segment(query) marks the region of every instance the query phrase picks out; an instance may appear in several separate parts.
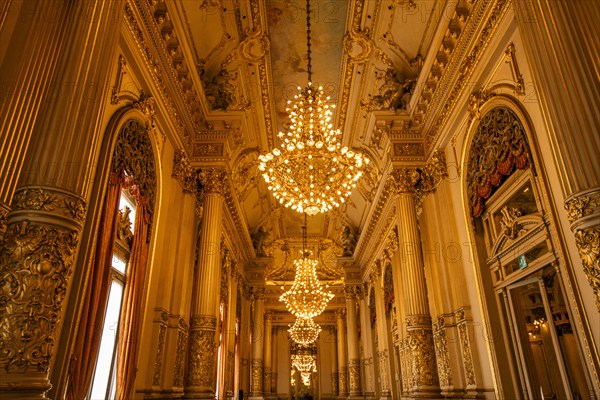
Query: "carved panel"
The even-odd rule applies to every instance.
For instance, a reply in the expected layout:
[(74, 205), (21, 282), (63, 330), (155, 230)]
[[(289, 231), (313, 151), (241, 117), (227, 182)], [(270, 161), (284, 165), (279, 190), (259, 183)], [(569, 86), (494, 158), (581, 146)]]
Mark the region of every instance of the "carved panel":
[(360, 376), (360, 362), (357, 358), (356, 360), (349, 360), (348, 365), (349, 385), (349, 389), (351, 393), (361, 393)]
[(159, 386), (160, 384), (161, 372), (164, 353), (164, 349), (166, 336), (167, 326), (164, 320), (159, 325), (159, 332), (157, 348), (155, 359), (153, 374), (153, 379), (152, 386)]
[(188, 327), (184, 320), (180, 319), (179, 323), (174, 367), (173, 384), (174, 387), (183, 387), (184, 377), (184, 367), (186, 359), (187, 348), (188, 338)]
[(436, 368), (435, 350), (431, 331), (426, 329), (415, 329), (407, 331), (408, 346), (411, 354), (411, 359), (410, 370), (413, 388), (438, 386), (438, 378)]
[(575, 232), (575, 239), (579, 254), (583, 262), (583, 267), (584, 271), (596, 297), (596, 304), (599, 311), (600, 311), (600, 229), (592, 228), (594, 229), (583, 229)]
[(40, 225), (26, 220), (9, 224), (0, 249), (0, 285), (3, 289), (0, 294), (0, 367), (7, 372), (22, 372), (29, 370), (48, 372), (55, 339), (55, 331), (60, 319), (62, 307), (72, 269), (73, 257), (78, 241), (78, 233), (66, 228)]
[(250, 390), (252, 394), (258, 395), (262, 395), (263, 379), (263, 359), (258, 359), (256, 360), (252, 360), (251, 371), (251, 388)]
[(529, 149), (523, 125), (513, 111), (504, 107), (497, 107), (490, 111), (482, 118), (475, 134), (469, 154), (467, 173), (468, 196), (471, 208), (472, 217), (479, 217), (483, 212), (485, 205), (485, 201), (502, 182), (505, 176), (511, 175), (515, 168), (523, 170), (529, 167), (530, 163)]
[(195, 386), (214, 387), (215, 383), (215, 376), (216, 356), (217, 348), (215, 339), (216, 331), (216, 318), (213, 316), (202, 315), (193, 317), (189, 337), (189, 353), (186, 386)]
[(192, 158), (201, 157), (210, 157), (219, 156), (217, 157), (223, 156), (224, 152), (224, 147), (223, 143), (214, 142), (212, 143), (193, 143)]
[(111, 168), (115, 172), (121, 176), (124, 170), (128, 176), (133, 177), (134, 182), (141, 195), (143, 195), (148, 203), (148, 211), (151, 216), (154, 210), (156, 187), (156, 175), (153, 150), (146, 126), (136, 120), (131, 119), (126, 122), (121, 129), (118, 136)]
[(349, 393), (348, 392), (347, 377), (347, 368), (345, 367), (341, 367), (340, 366), (338, 375), (339, 381), (339, 386), (338, 384), (339, 389), (339, 393), (340, 395)]
[(444, 325), (443, 317), (440, 323), (434, 325), (434, 341), (440, 385), (442, 388), (449, 387), (453, 385), (452, 373), (449, 358), (446, 333), (446, 328)]
[(474, 369), (472, 356), (471, 352), (470, 341), (467, 330), (467, 321), (462, 321), (457, 325), (459, 332), (460, 344), (461, 346), (463, 363), (465, 371), (466, 379), (467, 386), (475, 386), (476, 382)]

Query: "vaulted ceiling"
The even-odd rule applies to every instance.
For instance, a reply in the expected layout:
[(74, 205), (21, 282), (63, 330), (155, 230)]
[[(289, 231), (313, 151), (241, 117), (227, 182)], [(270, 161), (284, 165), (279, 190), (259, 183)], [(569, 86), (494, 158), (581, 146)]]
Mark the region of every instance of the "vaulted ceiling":
[[(311, 247), (323, 249), (324, 256), (341, 260), (328, 276), (333, 282), (342, 263), (348, 277), (353, 265), (369, 245), (365, 234), (374, 236), (374, 226), (385, 213), (386, 179), (393, 166), (425, 163), (441, 140), (439, 133), (449, 114), (477, 57), (487, 42), (485, 29), (493, 26), (492, 15), (499, 14), (484, 2), (420, 0), (311, 0), (313, 81), (323, 86), (337, 106), (334, 119), (343, 132), (343, 145), (363, 150), (372, 162), (349, 201), (331, 213), (310, 218), (308, 232)], [(155, 48), (173, 64), (165, 66), (178, 81), (171, 84), (182, 94), (172, 107), (180, 111), (176, 138), (188, 155), (194, 167), (219, 166), (231, 171), (231, 188), (235, 195), (228, 201), (237, 209), (248, 241), (253, 240), (258, 263), (266, 256), (283, 260), (300, 247), (302, 215), (276, 204), (257, 170), (257, 157), (277, 145), (277, 132), (287, 127), (285, 101), (296, 93), (296, 87), (306, 85), (306, 3), (302, 0), (213, 0), (172, 2), (131, 0), (137, 4), (144, 3), (155, 27)], [(267, 280), (280, 265), (275, 262), (259, 277)]]

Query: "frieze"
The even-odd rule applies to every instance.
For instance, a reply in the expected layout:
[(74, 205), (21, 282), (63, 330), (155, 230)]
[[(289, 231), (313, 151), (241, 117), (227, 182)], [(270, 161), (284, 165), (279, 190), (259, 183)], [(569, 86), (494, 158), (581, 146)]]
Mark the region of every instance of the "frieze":
[(423, 156), (425, 155), (425, 151), (423, 143), (405, 143), (407, 142), (399, 143), (397, 142), (393, 144), (393, 152), (395, 157), (404, 157)]
[(224, 155), (224, 147), (223, 143), (214, 142), (212, 143), (199, 143), (195, 142), (197, 143), (193, 143), (192, 158), (203, 157), (220, 157)]
[(0, 294), (0, 313), (3, 317), (0, 322), (0, 367), (7, 372), (20, 372), (35, 370), (41, 372), (48, 372), (53, 351), (56, 329), (62, 313), (62, 305), (72, 271), (73, 258), (79, 237), (76, 231), (62, 227), (41, 225), (24, 220), (9, 224), (3, 241), (0, 248), (0, 287), (5, 288)]

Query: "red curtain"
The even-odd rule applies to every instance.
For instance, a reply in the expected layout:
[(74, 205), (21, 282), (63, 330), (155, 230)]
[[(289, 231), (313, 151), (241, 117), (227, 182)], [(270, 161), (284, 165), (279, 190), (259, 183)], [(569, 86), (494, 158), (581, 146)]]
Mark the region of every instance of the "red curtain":
[(118, 343), (116, 400), (125, 400), (130, 399), (135, 379), (135, 367), (138, 347), (139, 335), (141, 328), (142, 300), (144, 290), (148, 252), (148, 233), (150, 225), (150, 216), (148, 212), (147, 202), (145, 198), (136, 192), (136, 187), (132, 186), (129, 191), (136, 196), (136, 214), (134, 226), (134, 233), (130, 258), (127, 270), (124, 296), (119, 327), (119, 339)]
[(112, 262), (113, 248), (116, 231), (121, 185), (121, 177), (116, 173), (111, 173), (107, 192), (102, 210), (93, 262), (90, 267), (91, 271), (88, 276), (87, 291), (79, 324), (75, 346), (70, 359), (68, 374), (68, 381), (65, 396), (66, 400), (79, 400), (84, 399), (88, 392), (92, 380), (99, 349), (105, 315), (107, 298), (110, 286), (110, 275)]

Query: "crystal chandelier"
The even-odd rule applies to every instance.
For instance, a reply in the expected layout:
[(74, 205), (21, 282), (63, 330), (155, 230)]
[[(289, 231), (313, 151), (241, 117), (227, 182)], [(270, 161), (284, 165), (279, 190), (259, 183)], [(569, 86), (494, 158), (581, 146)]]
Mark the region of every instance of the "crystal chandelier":
[(328, 285), (322, 287), (318, 279), (316, 269), (318, 261), (310, 258), (311, 253), (306, 250), (307, 234), (307, 217), (305, 212), (305, 222), (303, 228), (303, 243), (302, 258), (294, 261), (296, 272), (294, 281), (291, 288), (280, 296), (279, 300), (285, 303), (286, 308), (294, 315), (299, 318), (304, 319), (312, 318), (322, 313), (330, 300), (334, 297), (333, 293), (327, 290)]
[(335, 105), (330, 106), (326, 103), (330, 98), (324, 96), (322, 87), (312, 87), (311, 67), (310, 4), (307, 0), (306, 10), (307, 16), (307, 58), (308, 84), (305, 88), (298, 87), (299, 94), (295, 95), (293, 101), (289, 100), (286, 110), (292, 123), (287, 132), (279, 132), (280, 146), (265, 155), (259, 157), (259, 167), (270, 190), (278, 201), (286, 207), (313, 215), (322, 212), (326, 212), (340, 205), (349, 196), (363, 172), (364, 165), (370, 160), (360, 153), (342, 146), (340, 142), (341, 131), (333, 128), (331, 121), (331, 110)]
[(292, 340), (297, 343), (301, 346), (308, 346), (316, 341), (321, 330), (320, 326), (314, 322), (312, 318), (297, 318), (293, 326), (288, 329), (288, 331)]

